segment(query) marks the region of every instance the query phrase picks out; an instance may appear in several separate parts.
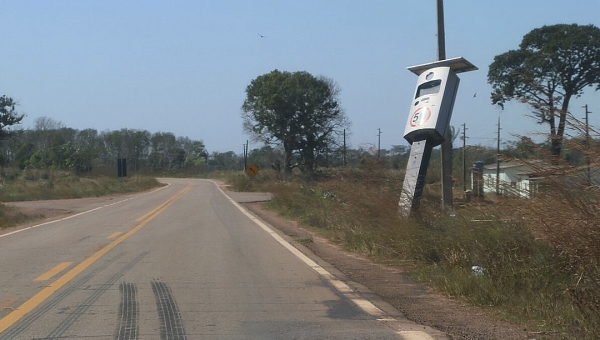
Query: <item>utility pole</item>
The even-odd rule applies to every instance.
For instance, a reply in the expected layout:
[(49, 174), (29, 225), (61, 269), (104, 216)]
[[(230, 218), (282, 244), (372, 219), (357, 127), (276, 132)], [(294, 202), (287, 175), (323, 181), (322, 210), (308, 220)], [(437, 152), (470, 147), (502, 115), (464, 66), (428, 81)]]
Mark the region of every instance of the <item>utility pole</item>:
[(463, 143), (462, 153), (463, 177), (463, 192), (464, 194), (467, 190), (467, 186), (466, 182), (467, 178), (466, 165), (466, 132), (467, 128), (466, 127), (466, 123), (463, 123), (463, 133), (462, 137)]
[(248, 170), (247, 169), (247, 165), (248, 151), (248, 139), (247, 141), (243, 146), (244, 154), (243, 152), (244, 158), (244, 171)]
[(380, 145), (381, 135), (381, 130), (382, 129), (378, 128), (378, 158), (382, 157), (381, 156), (381, 149)]
[(500, 179), (499, 181), (500, 173), (500, 133), (501, 129), (500, 122), (500, 116), (498, 119), (497, 140), (497, 159), (496, 180), (496, 194), (499, 195), (500, 193), (499, 187)]
[[(442, 186), (442, 206), (444, 210), (453, 208), (452, 176), (452, 142), (451, 129), (448, 129), (444, 140), (441, 145), (441, 154), (442, 172), (441, 176)], [(446, 59), (445, 40), (444, 15), (443, 0), (437, 0), (437, 37), (438, 53), (437, 57), (438, 61)]]
[(346, 129), (344, 129), (343, 132), (343, 165), (345, 168), (346, 164)]
[(591, 163), (589, 153), (589, 143), (590, 139), (589, 130), (589, 119), (588, 121), (590, 111), (589, 113), (588, 109), (588, 105), (587, 104), (583, 106), (585, 109), (585, 131), (586, 135), (585, 137), (585, 141), (586, 151), (585, 149), (587, 168), (587, 185), (591, 187), (591, 174), (590, 165)]
[(444, 17), (443, 0), (437, 0), (437, 22), (438, 54), (438, 60), (446, 60), (445, 41)]

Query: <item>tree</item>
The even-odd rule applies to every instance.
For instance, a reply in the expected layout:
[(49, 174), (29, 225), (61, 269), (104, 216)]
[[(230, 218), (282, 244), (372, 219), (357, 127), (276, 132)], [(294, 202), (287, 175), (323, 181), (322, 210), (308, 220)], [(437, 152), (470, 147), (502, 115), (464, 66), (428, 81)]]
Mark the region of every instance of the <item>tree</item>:
[(243, 159), (232, 151), (226, 152), (213, 152), (211, 156), (210, 163), (211, 168), (219, 170), (238, 170), (244, 166), (240, 167), (243, 163)]
[(280, 163), (283, 158), (283, 154), (281, 148), (274, 148), (270, 145), (266, 145), (258, 149), (251, 150), (248, 156), (248, 164), (253, 164), (257, 165), (260, 169), (264, 169), (271, 168), (275, 170), (280, 169)]
[(0, 98), (0, 140), (8, 139), (14, 136), (15, 132), (7, 129), (12, 126), (19, 124), (24, 117), (24, 115), (20, 115), (15, 111), (16, 102), (11, 98), (3, 94)]
[(518, 141), (507, 141), (505, 149), (500, 153), (507, 157), (516, 158), (524, 160), (529, 160), (533, 158), (539, 158), (541, 149), (543, 145), (537, 144), (529, 137), (525, 136), (521, 136)]
[(493, 87), (491, 98), (493, 103), (503, 107), (507, 101), (516, 100), (529, 104), (541, 124), (549, 123), (552, 154), (556, 157), (560, 155), (570, 101), (574, 97), (580, 96), (586, 87), (596, 85), (596, 90), (600, 89), (600, 29), (594, 25), (558, 24), (551, 26), (545, 26), (533, 30), (524, 36), (519, 49), (496, 56), (488, 71), (488, 81)]
[(256, 140), (262, 141), (266, 144), (278, 144), (282, 146), (284, 151), (284, 168), (287, 173), (291, 172), (294, 167), (298, 166), (304, 171), (310, 172), (315, 169), (317, 157), (338, 140), (339, 133), (349, 125), (338, 100), (339, 88), (334, 82), (323, 77), (315, 77), (305, 71), (292, 73), (275, 70), (253, 80), (246, 90), (247, 95), (242, 107), (245, 130), (254, 136)]

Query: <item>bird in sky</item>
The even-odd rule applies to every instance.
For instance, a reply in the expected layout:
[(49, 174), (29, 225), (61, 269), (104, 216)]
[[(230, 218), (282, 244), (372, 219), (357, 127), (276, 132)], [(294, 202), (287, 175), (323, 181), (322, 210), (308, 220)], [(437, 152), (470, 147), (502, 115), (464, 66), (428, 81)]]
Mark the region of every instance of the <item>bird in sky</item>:
[(258, 34), (260, 38), (265, 38), (267, 37), (259, 33), (256, 34)]

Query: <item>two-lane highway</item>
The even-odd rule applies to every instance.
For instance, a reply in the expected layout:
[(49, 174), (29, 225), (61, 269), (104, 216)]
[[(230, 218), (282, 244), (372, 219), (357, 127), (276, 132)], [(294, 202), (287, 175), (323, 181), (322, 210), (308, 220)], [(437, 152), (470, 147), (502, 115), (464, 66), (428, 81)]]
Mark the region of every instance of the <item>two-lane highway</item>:
[(97, 205), (67, 218), (0, 236), (0, 339), (421, 339), (444, 338), (437, 332), (393, 318), (352, 290), (339, 275), (335, 276), (285, 241), (280, 235), (245, 211), (225, 194), (212, 181), (167, 179), (168, 186), (151, 192), (119, 199), (109, 204)]

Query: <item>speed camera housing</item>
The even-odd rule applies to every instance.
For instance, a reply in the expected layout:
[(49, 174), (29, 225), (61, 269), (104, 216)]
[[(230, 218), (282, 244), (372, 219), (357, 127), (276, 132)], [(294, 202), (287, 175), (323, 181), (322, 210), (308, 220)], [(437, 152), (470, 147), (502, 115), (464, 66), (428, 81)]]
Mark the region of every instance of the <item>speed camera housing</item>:
[(433, 146), (441, 144), (444, 140), (449, 124), (456, 95), (460, 80), (448, 65), (427, 69), (419, 75), (404, 133), (404, 137), (411, 145), (417, 136), (424, 135), (433, 142)]

